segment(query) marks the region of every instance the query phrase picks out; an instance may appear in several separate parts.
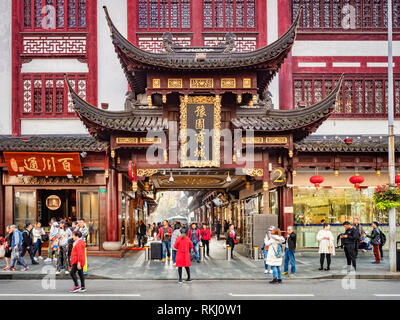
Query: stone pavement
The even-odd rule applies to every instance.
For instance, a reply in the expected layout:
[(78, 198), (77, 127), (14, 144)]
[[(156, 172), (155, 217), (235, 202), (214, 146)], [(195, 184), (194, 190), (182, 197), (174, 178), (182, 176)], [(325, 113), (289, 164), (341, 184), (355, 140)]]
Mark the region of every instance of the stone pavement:
[[(122, 258), (89, 257), (88, 279), (124, 279), (141, 280), (176, 279), (177, 272), (171, 261), (163, 263), (159, 261), (145, 261), (145, 251), (130, 251)], [(222, 279), (229, 280), (243, 280), (272, 278), (271, 274), (264, 275), (264, 260), (255, 261), (244, 256), (244, 249), (239, 245), (234, 251), (234, 259), (230, 261), (225, 260), (225, 250), (223, 246), (224, 240), (218, 241), (212, 239), (210, 247), (210, 257), (206, 257), (205, 261), (198, 263), (192, 261), (191, 272), (193, 279), (216, 280)], [(337, 255), (332, 258), (331, 271), (319, 271), (319, 258), (317, 250), (303, 250), (296, 253), (296, 266), (297, 270), (295, 279), (332, 279), (343, 278), (346, 274), (344, 250), (337, 249)], [(355, 277), (369, 279), (400, 279), (400, 273), (389, 273), (388, 259), (383, 260), (380, 265), (370, 264), (374, 260), (372, 252), (359, 252), (358, 269)], [(0, 270), (0, 279), (38, 279), (53, 271), (51, 265), (42, 263), (38, 265), (29, 265), (30, 270), (26, 272), (17, 271), (13, 272)], [(59, 274), (57, 278), (69, 278), (69, 275)], [(0, 260), (1, 269), (5, 263), (4, 260)]]

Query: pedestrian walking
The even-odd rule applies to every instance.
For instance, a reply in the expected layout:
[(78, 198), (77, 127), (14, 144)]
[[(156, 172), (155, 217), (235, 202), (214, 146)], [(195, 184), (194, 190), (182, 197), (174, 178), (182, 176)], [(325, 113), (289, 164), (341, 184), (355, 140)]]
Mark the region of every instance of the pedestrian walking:
[(203, 223), (203, 227), (200, 232), (201, 236), (201, 240), (207, 256), (210, 256), (209, 251), (209, 244), (211, 240), (211, 232), (207, 225), (208, 224)]
[(319, 270), (324, 270), (323, 266), (324, 264), (325, 256), (327, 261), (327, 266), (325, 269), (326, 271), (330, 270), (331, 260), (331, 255), (335, 255), (334, 237), (331, 231), (330, 230), (330, 225), (326, 223), (323, 224), (323, 229), (318, 232), (316, 239), (320, 242), (319, 246), (320, 262), (320, 266)]
[(294, 227), (292, 226), (288, 226), (287, 230), (286, 239), (285, 253), (284, 260), (284, 272), (281, 274), (285, 275), (288, 274), (289, 264), (290, 262), (291, 268), (289, 276), (290, 277), (295, 277), (296, 271), (295, 253), (296, 251), (296, 243), (297, 237), (294, 231)]
[(379, 264), (380, 262), (380, 250), (379, 250), (381, 243), (381, 232), (379, 228), (379, 223), (375, 221), (372, 223), (372, 227), (373, 229), (371, 235), (367, 235), (367, 237), (371, 239), (371, 243), (373, 247), (373, 251), (375, 258), (374, 264)]
[(69, 268), (69, 272), (71, 268), (71, 255), (74, 241), (73, 238), (73, 232), (75, 231), (79, 231), (78, 221), (72, 221), (71, 224), (71, 226), (67, 228), (66, 232), (67, 232), (68, 245), (67, 246), (67, 256)]
[[(70, 274), (72, 279), (74, 283), (74, 286), (70, 292), (74, 293), (77, 292), (86, 292), (85, 281), (85, 276), (83, 272), (83, 267), (86, 263), (86, 246), (85, 242), (82, 237), (82, 233), (79, 231), (73, 231), (73, 238), (74, 242), (73, 247), (71, 254), (71, 263), (72, 265)], [(75, 273), (78, 273), (80, 280), (81, 286), (79, 286), (77, 277)]]
[(176, 258), (177, 250), (175, 247), (175, 243), (178, 237), (180, 237), (181, 233), (181, 227), (180, 223), (176, 223), (174, 227), (174, 230), (171, 239), (172, 257), (173, 264), (176, 264)]
[(269, 239), (271, 235), (272, 230), (276, 229), (275, 228), (274, 226), (270, 226), (269, 229), (266, 234), (264, 240), (263, 245), (264, 263), (265, 270), (264, 273), (266, 274), (270, 273), (273, 274), (272, 267), (268, 272), (269, 266), (266, 261), (267, 259), (269, 247), (270, 246), (264, 244), (269, 240)]
[(58, 244), (58, 257), (56, 269), (56, 274), (59, 274), (61, 271), (61, 269), (64, 269), (66, 275), (67, 274), (69, 273), (68, 255), (67, 251), (68, 249), (68, 241), (67, 226), (66, 221), (62, 220), (59, 223)]
[(15, 271), (15, 265), (17, 261), (24, 267), (23, 271), (25, 271), (29, 270), (28, 266), (21, 255), (20, 252), (22, 244), (22, 233), (18, 230), (16, 225), (12, 225), (11, 224), (10, 229), (12, 233), (11, 239), (12, 237), (11, 246), (12, 249), (11, 254), (10, 271)]
[[(354, 218), (353, 221), (353, 226), (358, 232), (361, 236), (364, 232), (364, 230), (361, 225), (358, 218)], [(359, 242), (357, 246), (356, 244), (355, 255), (356, 253), (356, 259), (358, 256), (358, 249), (360, 249), (361, 244), (362, 244), (360, 240), (360, 244)]]
[(191, 228), (188, 232), (188, 236), (191, 241), (193, 245), (193, 252), (196, 258), (197, 263), (201, 262), (200, 261), (199, 252), (199, 244), (201, 240), (201, 235), (200, 231), (197, 227), (196, 223), (192, 223)]
[(381, 242), (379, 246), (380, 256), (380, 260), (382, 261), (384, 259), (383, 254), (383, 247), (386, 243), (386, 235), (381, 231), (383, 230), (379, 229), (380, 230), (380, 234)]
[[(35, 261), (42, 260), (43, 260), (42, 255), (41, 257), (42, 249), (42, 244), (43, 244), (42, 240), (42, 236), (45, 236), (46, 234), (43, 228), (42, 227), (40, 222), (36, 222), (34, 228), (32, 229), (33, 241), (33, 256), (35, 260)], [(38, 253), (38, 257), (37, 258), (35, 257), (36, 253)]]
[(182, 268), (184, 267), (186, 271), (187, 275), (186, 281), (191, 282), (190, 271), (191, 261), (190, 250), (193, 249), (193, 244), (190, 239), (187, 235), (187, 229), (183, 228), (180, 235), (175, 242), (174, 246), (177, 250), (176, 259), (176, 266), (178, 269), (178, 274), (179, 278), (178, 283), (181, 284), (182, 282)]
[(355, 249), (356, 245), (358, 245), (360, 241), (360, 235), (356, 229), (347, 221), (346, 221), (342, 224), (345, 228), (345, 232), (341, 237), (341, 241), (343, 246), (347, 261), (347, 272), (350, 272), (351, 268), (352, 265), (355, 271), (356, 269), (356, 256)]
[(173, 232), (172, 228), (169, 225), (167, 220), (164, 220), (163, 225), (163, 227), (160, 227), (157, 237), (159, 239), (162, 241), (162, 262), (166, 262), (166, 258), (168, 255), (168, 262), (171, 258), (171, 239)]
[(285, 239), (282, 237), (281, 232), (279, 228), (276, 228), (271, 231), (271, 235), (264, 245), (269, 246), (269, 248), (266, 263), (272, 267), (273, 273), (273, 280), (269, 282), (272, 284), (281, 283), (282, 281), (281, 267), (284, 254), (283, 243), (285, 243)]
[(50, 221), (49, 243), (48, 246), (48, 258), (44, 261), (47, 262), (57, 261), (55, 247), (54, 249), (56, 238), (57, 238), (59, 225), (58, 224), (56, 218), (52, 217)]
[(138, 232), (138, 243), (139, 247), (145, 248), (144, 247), (145, 243), (146, 231), (146, 225), (142, 222), (144, 221), (140, 221), (139, 223)]
[(28, 253), (32, 264), (35, 265), (39, 263), (35, 261), (33, 253), (33, 241), (31, 232), (33, 227), (31, 223), (27, 222), (25, 225), (25, 229), (22, 233), (22, 244), (21, 249), (22, 247), (21, 253), (21, 255), (22, 259), (25, 255), (27, 251)]
[(80, 231), (82, 235), (82, 239), (84, 240), (85, 244), (85, 264), (83, 267), (83, 272), (86, 276), (87, 272), (88, 265), (87, 262), (87, 238), (89, 233), (89, 229), (87, 227), (83, 218), (82, 218), (78, 220), (78, 224), (79, 230)]
[(229, 224), (228, 224), (227, 220), (224, 220), (224, 234), (226, 234), (226, 232), (227, 232), (229, 228)]
[(4, 245), (5, 253), (4, 258), (5, 256), (6, 263), (6, 267), (2, 269), (4, 270), (9, 270), (10, 268), (11, 257), (12, 247), (12, 232), (10, 226), (7, 226), (6, 229), (6, 233)]
[(236, 238), (236, 233), (234, 229), (234, 225), (232, 223), (229, 227), (229, 228), (225, 235), (226, 240), (226, 244), (231, 247), (231, 257), (233, 260), (233, 254), (234, 248), (235, 246), (238, 242)]
[(220, 238), (221, 228), (222, 226), (219, 220), (218, 220), (216, 224), (216, 233), (217, 239), (219, 242)]

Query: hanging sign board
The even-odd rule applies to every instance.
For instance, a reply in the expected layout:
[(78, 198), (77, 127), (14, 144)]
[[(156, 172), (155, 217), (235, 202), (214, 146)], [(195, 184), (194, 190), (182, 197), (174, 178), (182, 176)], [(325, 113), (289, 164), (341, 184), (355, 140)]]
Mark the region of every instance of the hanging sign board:
[(286, 171), (285, 169), (281, 167), (276, 167), (278, 168), (273, 168), (273, 169), (270, 173), (270, 182), (275, 186), (282, 186), (286, 185), (287, 179)]
[(65, 176), (69, 175), (76, 176), (82, 176), (82, 171), (80, 157), (79, 153), (50, 153), (28, 152), (4, 152), (4, 157), (7, 164), (9, 175), (19, 175), (21, 174), (25, 176)]

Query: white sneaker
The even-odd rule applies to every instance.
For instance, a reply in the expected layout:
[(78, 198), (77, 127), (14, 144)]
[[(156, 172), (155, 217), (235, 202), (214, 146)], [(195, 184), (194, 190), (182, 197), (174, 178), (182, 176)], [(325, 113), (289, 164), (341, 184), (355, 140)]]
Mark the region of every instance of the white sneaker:
[(273, 274), (273, 270), (272, 269), (268, 271), (270, 272), (268, 273)]
[(43, 260), (43, 257), (41, 256), (38, 257), (39, 260)]
[(50, 258), (48, 258), (43, 261), (47, 263), (49, 262), (52, 262), (52, 259)]
[(69, 274), (69, 271), (67, 270), (66, 269), (65, 274)]
[(57, 262), (57, 258), (53, 258), (53, 262)]
[(61, 273), (59, 272), (61, 271), (56, 271), (55, 273), (56, 275)]
[(34, 257), (34, 259), (37, 263), (38, 262), (38, 258), (36, 257)]
[(267, 274), (270, 272), (267, 270), (265, 270), (264, 273)]

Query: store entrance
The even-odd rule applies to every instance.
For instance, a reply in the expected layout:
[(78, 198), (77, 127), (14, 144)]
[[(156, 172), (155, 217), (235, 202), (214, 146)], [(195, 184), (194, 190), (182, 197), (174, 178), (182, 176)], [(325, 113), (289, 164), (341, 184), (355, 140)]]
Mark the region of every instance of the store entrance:
[(76, 190), (59, 190), (39, 189), (38, 192), (37, 201), (38, 219), (41, 223), (43, 227), (48, 227), (50, 222), (51, 218), (55, 217), (58, 221), (62, 219), (67, 221), (69, 224), (77, 218), (76, 201)]

